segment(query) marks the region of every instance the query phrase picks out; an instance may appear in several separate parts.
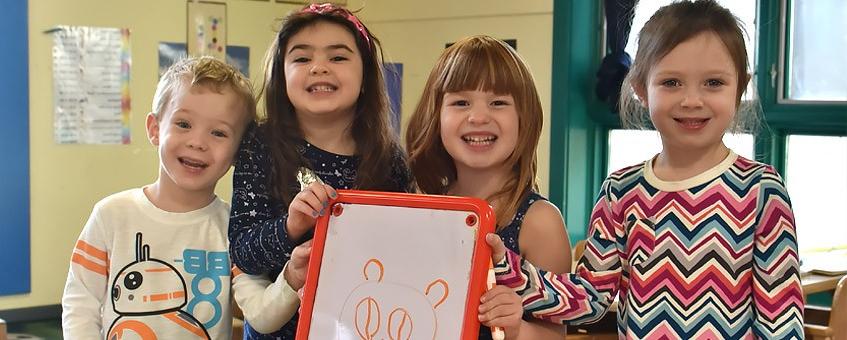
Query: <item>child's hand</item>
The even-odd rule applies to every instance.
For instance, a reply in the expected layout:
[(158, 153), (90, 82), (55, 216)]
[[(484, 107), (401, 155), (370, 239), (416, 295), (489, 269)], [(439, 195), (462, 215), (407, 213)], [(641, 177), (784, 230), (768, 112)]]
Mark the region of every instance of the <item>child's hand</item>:
[(288, 208), (288, 216), (286, 222), (287, 231), (290, 239), (294, 240), (298, 240), (312, 228), (314, 227), (317, 217), (321, 216), (328, 212), (329, 199), (337, 197), (336, 191), (330, 186), (316, 181), (297, 194), (293, 199)]
[(296, 247), (292, 252), (291, 257), (285, 268), (283, 275), (284, 278), (291, 288), (296, 291), (300, 289), (305, 283), (307, 270), (312, 247), (312, 240), (310, 240)]
[(521, 297), (511, 289), (505, 286), (497, 285), (484, 294), (480, 299), (481, 303), (479, 309), (479, 319), (481, 323), (489, 327), (499, 327), (503, 328), (509, 338), (515, 338), (515, 333), (519, 330), (522, 319), (523, 311)]
[(501, 239), (497, 234), (491, 233), (486, 235), (486, 241), (492, 250), (491, 257), (492, 255), (492, 260), (495, 265), (504, 259), (506, 253), (506, 249), (504, 244)]

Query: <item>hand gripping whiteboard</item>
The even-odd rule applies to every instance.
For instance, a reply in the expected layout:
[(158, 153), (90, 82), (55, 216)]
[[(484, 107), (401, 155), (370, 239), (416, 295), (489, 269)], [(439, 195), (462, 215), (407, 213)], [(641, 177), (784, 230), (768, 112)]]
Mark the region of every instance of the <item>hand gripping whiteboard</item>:
[(478, 316), (479, 298), (485, 290), (485, 281), (490, 259), (490, 250), (483, 236), (494, 231), (494, 214), (487, 202), (479, 199), (442, 196), (339, 190), (337, 199), (330, 203), (329, 213), (322, 217), (317, 222), (296, 339), (346, 340), (477, 339), (479, 327)]

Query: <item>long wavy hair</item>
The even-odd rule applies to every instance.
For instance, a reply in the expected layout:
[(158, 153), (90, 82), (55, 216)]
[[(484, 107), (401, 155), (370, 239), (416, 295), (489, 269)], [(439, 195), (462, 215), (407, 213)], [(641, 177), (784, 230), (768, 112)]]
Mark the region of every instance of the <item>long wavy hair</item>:
[(356, 102), (351, 134), (356, 144), (356, 155), (360, 158), (354, 188), (377, 190), (391, 190), (391, 165), (399, 146), (390, 128), (389, 109), (382, 68), (382, 51), (378, 39), (345, 8), (324, 4), (321, 11), (307, 10), (317, 5), (308, 5), (284, 18), (277, 34), (272, 41), (265, 57), (265, 74), (259, 97), (264, 99), (266, 117), (260, 124), (259, 133), (263, 134), (268, 142), (272, 164), (270, 184), (272, 196), (287, 205), (296, 193), (293, 187), (297, 170), (302, 166), (312, 166), (299, 154), (297, 147), (304, 138), (294, 108), (287, 94), (284, 70), (285, 49), (291, 37), (305, 28), (321, 22), (336, 24), (346, 29), (354, 38), (362, 60), (363, 69), (362, 90)]
[(495, 203), (495, 211), (499, 228), (506, 226), (530, 191), (537, 190), (537, 161), (536, 151), (543, 123), (542, 107), (533, 78), (525, 62), (516, 51), (502, 41), (486, 36), (472, 36), (459, 41), (444, 51), (429, 75), (423, 94), (410, 120), (406, 134), (406, 149), (409, 154), (409, 166), (421, 191), (432, 194), (445, 194), (458, 178), (454, 161), (445, 148), (440, 136), (440, 115), (445, 93), (472, 90), (489, 91), (498, 94), (510, 94), (514, 98), (519, 120), (519, 137), (515, 149), (506, 161), (512, 172), (500, 190), (485, 199)]

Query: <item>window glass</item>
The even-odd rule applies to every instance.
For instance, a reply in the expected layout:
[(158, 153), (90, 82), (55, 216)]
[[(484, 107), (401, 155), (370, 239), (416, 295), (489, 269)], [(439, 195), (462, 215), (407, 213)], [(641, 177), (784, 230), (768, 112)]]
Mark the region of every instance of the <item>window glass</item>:
[(847, 207), (847, 137), (799, 135), (788, 135), (785, 180), (795, 216), (799, 245), (801, 252), (829, 250), (835, 248), (847, 249), (847, 220), (843, 214)]
[(787, 65), (788, 99), (808, 101), (847, 101), (847, 82), (844, 77), (847, 73), (847, 64), (845, 60), (847, 53), (847, 0), (792, 0), (791, 2), (788, 41)]
[[(609, 131), (609, 156), (608, 161), (607, 174), (611, 173), (624, 167), (639, 163), (651, 158), (661, 151), (662, 147), (660, 138), (657, 132), (653, 130), (638, 130), (617, 129)], [(724, 143), (731, 149), (738, 154), (749, 159), (753, 159), (754, 151), (754, 139), (752, 135), (748, 134), (726, 134), (724, 137)]]

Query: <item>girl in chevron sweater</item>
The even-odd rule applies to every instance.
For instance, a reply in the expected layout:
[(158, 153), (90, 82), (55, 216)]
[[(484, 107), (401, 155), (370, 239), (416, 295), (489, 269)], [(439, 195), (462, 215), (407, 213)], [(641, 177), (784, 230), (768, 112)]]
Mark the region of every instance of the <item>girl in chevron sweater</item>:
[(741, 131), (751, 127), (744, 121), (755, 121), (738, 108), (749, 79), (746, 50), (741, 26), (733, 14), (711, 0), (677, 2), (658, 10), (639, 33), (638, 52), (621, 95), (621, 115), (626, 126), (641, 126), (646, 107), (649, 120), (661, 136), (663, 150), (645, 162), (616, 171), (605, 180), (591, 215), (585, 252), (573, 274), (557, 275), (542, 271), (505, 248), (495, 235), (487, 236), (494, 251), (498, 284), (511, 287), (521, 296), (525, 309), (540, 319), (569, 324), (589, 323), (600, 319), (617, 296), (619, 306), (617, 322), (619, 337), (643, 339), (674, 338), (782, 339), (803, 337), (802, 318), (804, 300), (800, 282), (795, 225), (789, 197), (778, 173), (772, 166), (740, 157), (724, 145), (722, 138), (726, 130)]

